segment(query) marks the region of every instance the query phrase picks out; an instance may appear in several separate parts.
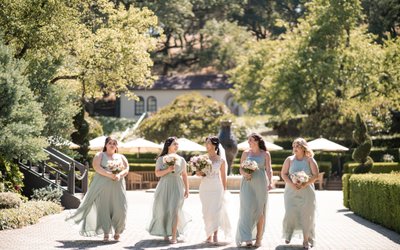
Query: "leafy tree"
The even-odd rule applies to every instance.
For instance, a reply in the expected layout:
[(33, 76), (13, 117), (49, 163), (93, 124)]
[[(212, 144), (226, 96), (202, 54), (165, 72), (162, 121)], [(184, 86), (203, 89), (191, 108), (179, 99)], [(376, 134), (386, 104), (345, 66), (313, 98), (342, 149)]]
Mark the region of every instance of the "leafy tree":
[(304, 20), (300, 22), (298, 27), (281, 36), (279, 40), (270, 40), (258, 41), (251, 46), (247, 53), (238, 57), (237, 67), (229, 71), (231, 81), (235, 83), (233, 92), (237, 100), (243, 104), (251, 113), (279, 115), (283, 121), (300, 114), (307, 115), (302, 126), (307, 135), (314, 136), (329, 134), (340, 136), (348, 135), (347, 128), (353, 124), (352, 119), (355, 107), (362, 110), (363, 115), (375, 123), (373, 131), (382, 132), (384, 126), (388, 124), (389, 110), (384, 111), (375, 100), (385, 98), (385, 103), (394, 110), (399, 106), (396, 95), (399, 91), (398, 41), (388, 41), (381, 45), (374, 43), (374, 36), (368, 33), (365, 26), (356, 27), (361, 11), (359, 1), (339, 1), (317, 0), (307, 5), (308, 12)]
[(185, 137), (199, 142), (203, 141), (204, 137), (212, 134), (216, 135), (219, 130), (221, 120), (233, 118), (229, 110), (224, 104), (195, 92), (179, 96), (169, 105), (161, 109), (156, 113), (142, 122), (138, 129), (138, 133), (147, 139), (158, 142), (165, 140), (169, 136)]
[(14, 58), (12, 50), (3, 45), (1, 38), (0, 40), (0, 128), (0, 158), (9, 162), (16, 158), (21, 158), (34, 161), (43, 159), (45, 157), (41, 149), (47, 145), (45, 138), (41, 136), (44, 125), (45, 118), (41, 111), (41, 104), (37, 102), (31, 90), (29, 89), (28, 80), (24, 73), (26, 69), (26, 64), (22, 60), (18, 60)]
[(233, 68), (236, 64), (236, 59), (241, 55), (247, 53), (247, 49), (250, 43), (255, 41), (252, 35), (243, 27), (238, 26), (237, 24), (226, 21), (219, 22), (214, 19), (207, 22), (204, 28), (199, 32), (204, 38), (204, 48), (200, 56), (201, 65), (206, 66), (213, 66), (219, 70), (224, 71)]
[(399, 35), (398, 28), (399, 30), (400, 16), (400, 4), (398, 1), (388, 0), (363, 0), (362, 4), (367, 21), (368, 25), (368, 30), (374, 34), (378, 35), (378, 39), (381, 43), (385, 39), (390, 38), (394, 38)]
[(355, 161), (361, 164), (354, 169), (354, 173), (366, 173), (370, 171), (372, 167), (373, 163), (372, 159), (369, 155), (371, 150), (372, 144), (372, 140), (368, 134), (367, 127), (365, 123), (361, 118), (357, 113), (355, 123), (355, 129), (353, 132), (353, 139), (358, 146), (353, 152), (352, 157)]

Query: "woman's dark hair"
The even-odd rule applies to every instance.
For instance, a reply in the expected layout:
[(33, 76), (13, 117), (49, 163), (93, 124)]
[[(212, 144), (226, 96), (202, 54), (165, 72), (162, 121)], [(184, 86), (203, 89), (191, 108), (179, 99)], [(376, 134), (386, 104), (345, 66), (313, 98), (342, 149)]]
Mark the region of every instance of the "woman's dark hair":
[(162, 151), (158, 156), (157, 158), (161, 157), (167, 154), (168, 154), (168, 149), (169, 147), (173, 142), (177, 140), (177, 137), (176, 137), (172, 136), (174, 137), (169, 137), (165, 140), (164, 145)]
[(105, 144), (103, 148), (103, 152), (104, 152), (108, 149), (106, 149), (106, 145), (111, 141), (112, 141), (112, 140), (116, 142), (117, 145), (116, 146), (115, 154), (116, 153), (118, 152), (118, 141), (114, 138), (110, 136), (108, 136), (105, 141)]
[(257, 140), (258, 144), (258, 145), (261, 150), (267, 151), (267, 149), (265, 143), (263, 139), (259, 134), (256, 133), (252, 133), (248, 136), (254, 138), (256, 142)]
[(205, 139), (207, 140), (205, 141), (210, 140), (211, 144), (215, 146), (215, 148), (217, 155), (220, 155), (219, 145), (220, 143), (219, 138), (215, 136), (209, 136)]

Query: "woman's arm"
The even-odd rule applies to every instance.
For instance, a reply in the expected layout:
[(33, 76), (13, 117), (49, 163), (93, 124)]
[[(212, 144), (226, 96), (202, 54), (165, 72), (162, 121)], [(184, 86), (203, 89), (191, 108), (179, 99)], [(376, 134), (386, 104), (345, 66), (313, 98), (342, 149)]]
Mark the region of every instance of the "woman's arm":
[(188, 198), (189, 194), (189, 184), (187, 175), (186, 162), (182, 157), (183, 162), (183, 166), (182, 177), (184, 183), (185, 189), (184, 197), (187, 198)]
[(251, 178), (251, 174), (249, 174), (244, 171), (243, 172), (242, 163), (247, 159), (248, 153), (247, 151), (244, 151), (242, 154), (240, 162), (240, 166), (239, 170), (240, 174), (246, 178), (247, 179)]
[(97, 153), (94, 158), (93, 161), (92, 165), (94, 169), (96, 172), (97, 173), (103, 176), (107, 177), (111, 179), (115, 179), (115, 175), (108, 171), (107, 171), (100, 166), (101, 159), (102, 155), (101, 151), (100, 153)]
[(271, 158), (270, 154), (267, 150), (265, 153), (265, 168), (267, 177), (269, 182), (268, 189), (269, 190), (273, 189), (272, 188), (272, 173)]
[(282, 167), (281, 174), (282, 179), (284, 180), (286, 184), (290, 186), (294, 189), (299, 189), (299, 187), (294, 184), (289, 177), (290, 158), (290, 157), (287, 157)]
[(121, 177), (120, 178), (126, 177), (124, 176), (128, 175), (129, 171), (129, 165), (128, 161), (124, 155), (121, 155), (122, 162), (124, 166), (124, 170), (117, 174)]
[(226, 165), (226, 161), (221, 158), (221, 162), (220, 171), (221, 179), (224, 190), (228, 189), (227, 188), (227, 182)]

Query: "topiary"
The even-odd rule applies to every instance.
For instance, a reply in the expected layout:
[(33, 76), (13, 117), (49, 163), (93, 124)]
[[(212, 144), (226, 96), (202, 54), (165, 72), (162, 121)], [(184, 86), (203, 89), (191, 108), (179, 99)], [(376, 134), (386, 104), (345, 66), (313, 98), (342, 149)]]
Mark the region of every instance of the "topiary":
[(0, 193), (0, 209), (17, 208), (21, 205), (22, 201), (17, 193), (7, 192), (4, 192)]
[(367, 127), (365, 123), (361, 118), (359, 114), (357, 114), (355, 123), (355, 130), (353, 130), (353, 139), (355, 143), (359, 145), (354, 151), (352, 155), (353, 160), (360, 163), (353, 171), (355, 173), (366, 173), (370, 172), (373, 164), (373, 160), (369, 155), (371, 150), (372, 144), (372, 140), (368, 134)]

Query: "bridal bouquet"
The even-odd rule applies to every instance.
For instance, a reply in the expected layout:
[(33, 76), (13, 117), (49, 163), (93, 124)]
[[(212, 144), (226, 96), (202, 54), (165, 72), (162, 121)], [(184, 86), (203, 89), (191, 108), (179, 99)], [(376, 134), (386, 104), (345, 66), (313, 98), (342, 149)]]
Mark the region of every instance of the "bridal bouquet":
[[(176, 155), (175, 155), (169, 154), (171, 155), (167, 155), (163, 157), (163, 162), (167, 169), (170, 166), (174, 166), (176, 162), (178, 159)], [(174, 172), (176, 171), (171, 171)]]
[(190, 162), (189, 160), (189, 165), (192, 171), (200, 171), (206, 175), (210, 174), (212, 169), (212, 162), (207, 155), (201, 155), (199, 156), (195, 156), (191, 157)]
[(303, 171), (300, 171), (296, 172), (292, 174), (290, 174), (290, 177), (293, 183), (297, 185), (302, 184), (308, 181), (309, 180), (309, 176)]
[(117, 174), (124, 170), (124, 166), (121, 160), (119, 159), (115, 159), (111, 160), (108, 160), (107, 163), (107, 167), (113, 174)]
[(258, 169), (258, 165), (256, 161), (250, 160), (248, 159), (244, 161), (241, 165), (242, 168), (244, 172), (249, 173), (247, 174), (252, 174), (254, 171)]

